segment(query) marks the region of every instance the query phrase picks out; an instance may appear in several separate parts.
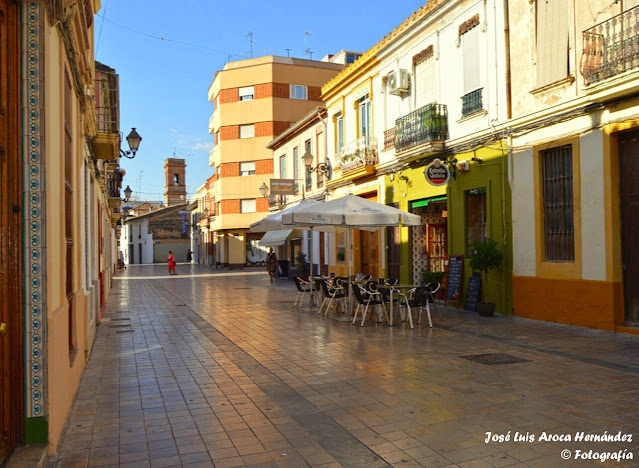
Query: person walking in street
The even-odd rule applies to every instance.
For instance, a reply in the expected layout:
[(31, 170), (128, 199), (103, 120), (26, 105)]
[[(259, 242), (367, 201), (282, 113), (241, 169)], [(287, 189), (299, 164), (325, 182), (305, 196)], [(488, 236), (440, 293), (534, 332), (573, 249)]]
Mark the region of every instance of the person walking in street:
[(186, 257), (187, 261), (189, 264), (192, 263), (192, 251), (189, 249), (187, 252)]
[(267, 255), (266, 260), (266, 266), (270, 279), (270, 283), (272, 284), (274, 280), (274, 276), (278, 266), (278, 260), (276, 254), (271, 246)]
[(172, 251), (169, 251), (168, 262), (169, 274), (177, 275), (177, 274), (175, 270), (176, 261), (174, 256), (173, 255)]

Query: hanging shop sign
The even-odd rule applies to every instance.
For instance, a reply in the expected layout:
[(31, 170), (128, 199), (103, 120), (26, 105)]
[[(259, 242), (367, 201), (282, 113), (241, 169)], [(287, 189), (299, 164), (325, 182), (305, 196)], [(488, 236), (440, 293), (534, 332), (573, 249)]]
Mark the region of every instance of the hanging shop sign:
[(281, 195), (297, 195), (297, 185), (295, 179), (270, 179), (270, 192), (272, 196)]
[(435, 186), (441, 186), (447, 184), (449, 180), (451, 175), (450, 170), (441, 160), (437, 158), (430, 164), (426, 168), (424, 172), (425, 177), (428, 183)]

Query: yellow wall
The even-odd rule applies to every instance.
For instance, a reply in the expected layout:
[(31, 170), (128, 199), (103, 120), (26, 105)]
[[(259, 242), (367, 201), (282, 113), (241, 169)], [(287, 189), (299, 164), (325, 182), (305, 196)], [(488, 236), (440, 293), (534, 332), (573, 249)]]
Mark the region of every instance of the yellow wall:
[[(85, 365), (86, 333), (86, 302), (81, 283), (81, 277), (83, 257), (81, 250), (81, 196), (73, 196), (74, 225), (74, 248), (73, 259), (75, 275), (73, 283), (75, 343), (76, 355), (70, 363), (68, 328), (68, 304), (66, 296), (66, 241), (64, 217), (64, 140), (63, 91), (65, 86), (63, 65), (66, 55), (62, 41), (56, 28), (48, 27), (45, 39), (45, 84), (47, 99), (45, 113), (46, 128), (45, 155), (47, 191), (46, 210), (47, 264), (47, 344), (49, 431), (49, 449), (54, 453)], [(72, 130), (75, 155), (72, 182), (75, 189), (80, 190), (80, 173), (84, 141), (83, 137), (84, 125), (77, 99), (73, 97), (73, 119)]]

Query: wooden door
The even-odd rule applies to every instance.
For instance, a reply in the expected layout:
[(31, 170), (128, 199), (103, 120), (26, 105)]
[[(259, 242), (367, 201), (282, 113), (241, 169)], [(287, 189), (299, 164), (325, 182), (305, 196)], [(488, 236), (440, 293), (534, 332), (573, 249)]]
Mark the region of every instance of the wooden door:
[(22, 315), (22, 291), (21, 278), (22, 274), (21, 197), (21, 157), (19, 149), (19, 72), (20, 68), (19, 53), (19, 6), (6, 0), (0, 0), (0, 257), (0, 322), (2, 329), (0, 333), (0, 466), (20, 439), (22, 431), (23, 397), (22, 342), (23, 338)]
[(378, 276), (379, 252), (378, 232), (361, 231), (360, 234), (361, 243), (360, 241), (361, 249), (360, 253), (361, 257), (361, 271), (364, 275), (369, 274), (374, 278)]
[(386, 228), (387, 234), (387, 241), (386, 245), (387, 253), (387, 278), (393, 278), (400, 279), (400, 227), (390, 227)]
[(636, 238), (639, 228), (639, 132), (629, 133), (619, 137), (619, 148), (620, 162), (619, 166), (620, 178), (621, 223), (622, 242), (622, 253), (624, 288), (625, 317), (627, 321), (639, 323), (639, 243)]

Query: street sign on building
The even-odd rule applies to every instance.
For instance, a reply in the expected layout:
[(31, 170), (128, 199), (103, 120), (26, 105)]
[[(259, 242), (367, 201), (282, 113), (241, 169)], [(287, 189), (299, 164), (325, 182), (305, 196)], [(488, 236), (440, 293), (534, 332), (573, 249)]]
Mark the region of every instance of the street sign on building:
[(293, 179), (270, 179), (270, 193), (272, 196), (281, 195), (296, 195), (297, 191), (296, 186), (296, 181)]

